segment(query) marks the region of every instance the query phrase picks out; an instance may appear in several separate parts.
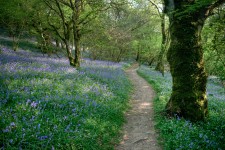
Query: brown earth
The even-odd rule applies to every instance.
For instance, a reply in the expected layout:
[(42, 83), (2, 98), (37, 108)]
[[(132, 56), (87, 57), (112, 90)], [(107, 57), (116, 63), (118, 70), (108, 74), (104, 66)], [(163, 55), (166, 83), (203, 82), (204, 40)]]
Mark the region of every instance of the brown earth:
[(157, 140), (157, 135), (154, 128), (153, 115), (153, 99), (155, 95), (154, 91), (153, 90), (147, 82), (136, 73), (137, 67), (138, 69), (138, 64), (135, 64), (130, 68), (126, 71), (128, 76), (132, 82), (135, 88), (132, 97), (130, 101), (131, 105), (132, 108), (126, 113), (126, 119), (127, 121), (123, 128), (123, 137), (121, 137), (121, 141), (120, 144), (115, 147), (116, 150), (161, 150), (162, 148), (158, 145)]

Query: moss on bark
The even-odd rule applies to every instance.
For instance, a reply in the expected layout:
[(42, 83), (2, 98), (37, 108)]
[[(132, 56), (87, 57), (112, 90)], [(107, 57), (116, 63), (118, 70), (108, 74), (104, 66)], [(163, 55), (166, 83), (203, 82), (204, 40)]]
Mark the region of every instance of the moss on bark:
[(208, 113), (208, 107), (206, 95), (206, 88), (207, 76), (205, 72), (203, 58), (203, 52), (201, 44), (201, 32), (203, 25), (203, 21), (191, 17), (175, 19), (176, 21), (171, 22), (171, 26), (170, 30), (171, 36), (171, 42), (170, 47), (167, 54), (167, 59), (168, 59), (173, 80), (172, 94), (169, 101), (166, 106), (166, 110), (169, 115), (173, 115), (176, 114), (192, 121), (204, 120)]

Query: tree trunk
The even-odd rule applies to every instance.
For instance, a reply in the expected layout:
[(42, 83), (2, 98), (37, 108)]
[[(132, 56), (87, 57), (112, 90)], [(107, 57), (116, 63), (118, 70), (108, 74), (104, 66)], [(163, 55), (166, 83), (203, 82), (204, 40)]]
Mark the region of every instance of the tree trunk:
[(212, 13), (215, 8), (223, 4), (224, 4), (224, 0), (208, 1), (204, 3), (204, 1), (176, 0), (164, 0), (165, 8), (165, 13), (169, 16), (170, 22), (170, 36), (171, 40), (170, 47), (167, 54), (167, 59), (168, 59), (173, 80), (172, 94), (169, 101), (166, 106), (166, 109), (169, 115), (173, 115), (176, 114), (192, 121), (204, 120), (208, 113), (208, 104), (206, 96), (206, 88), (207, 76), (205, 72), (204, 64), (203, 59), (203, 53), (201, 41), (201, 33), (204, 22)]
[(58, 48), (60, 48), (60, 44), (59, 39), (55, 39), (57, 49)]
[(65, 49), (65, 45), (64, 42), (61, 42), (60, 44), (62, 49)]
[(138, 49), (136, 57), (135, 61), (136, 59), (136, 62), (139, 62), (140, 60), (140, 46), (138, 44)]
[(161, 17), (161, 26), (162, 38), (161, 49), (159, 55), (158, 54), (157, 64), (155, 68), (155, 70), (160, 71), (164, 77), (164, 68), (163, 59), (166, 48), (166, 37), (165, 22), (165, 14), (163, 13)]
[(18, 40), (14, 34), (13, 37), (13, 50), (16, 51), (18, 50), (19, 43)]
[(80, 42), (80, 38), (75, 38), (74, 45), (75, 43), (75, 53), (74, 66), (77, 68), (81, 67), (80, 66), (81, 54), (80, 50), (81, 52)]
[(151, 66), (152, 66), (153, 62), (154, 62), (155, 58), (151, 58), (148, 62), (148, 65)]
[(80, 67), (81, 51), (80, 53), (81, 49), (80, 43), (81, 37), (80, 30), (80, 26), (79, 22), (81, 10), (82, 7), (81, 6), (82, 4), (80, 0), (75, 0), (75, 4), (73, 8), (73, 29), (74, 37), (75, 53), (74, 65), (77, 69), (78, 68)]
[(72, 53), (70, 47), (69, 46), (69, 42), (66, 40), (64, 40), (65, 47), (67, 52), (67, 56), (69, 60), (71, 66), (75, 66), (74, 62), (74, 58), (72, 57)]
[(172, 116), (176, 114), (177, 115), (183, 117), (192, 121), (203, 120), (207, 116), (208, 112), (207, 106), (206, 89), (207, 76), (205, 72), (203, 58), (203, 52), (201, 42), (201, 32), (204, 22), (203, 20), (198, 19), (198, 17), (183, 17), (179, 18), (174, 18), (170, 23), (170, 28), (171, 40), (170, 47), (167, 54), (167, 58), (169, 62), (170, 66), (170, 70), (172, 75), (173, 81), (172, 94), (169, 101), (166, 106), (166, 110), (168, 114)]

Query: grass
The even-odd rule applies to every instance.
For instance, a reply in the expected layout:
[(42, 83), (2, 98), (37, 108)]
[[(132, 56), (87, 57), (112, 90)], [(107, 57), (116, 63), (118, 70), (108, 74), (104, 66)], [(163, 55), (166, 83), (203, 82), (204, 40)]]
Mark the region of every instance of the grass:
[(143, 66), (141, 66), (138, 71), (139, 75), (145, 78), (154, 88), (157, 93), (157, 95), (154, 101), (154, 108), (155, 114), (156, 128), (159, 130), (160, 138), (159, 140), (163, 146), (163, 149), (168, 150), (174, 149), (175, 150), (199, 149), (204, 150), (220, 150), (225, 149), (225, 90), (216, 79), (209, 78), (207, 86), (207, 91), (209, 103), (209, 116), (206, 121), (202, 122), (193, 123), (187, 120), (174, 116), (174, 118), (166, 118), (165, 116), (161, 115), (170, 96), (171, 91), (172, 87), (172, 79), (170, 74), (166, 73), (164, 77), (159, 73), (150, 68)]
[(108, 149), (113, 149), (114, 145), (118, 142), (118, 135), (124, 120), (124, 112), (128, 107), (128, 96), (131, 89), (131, 85), (124, 72), (122, 64), (108, 62), (98, 61), (83, 60), (81, 69), (77, 70), (69, 65), (68, 61), (64, 58), (56, 59), (45, 57), (42, 54), (19, 50), (18, 52), (14, 52), (6, 47), (2, 47), (0, 55), (0, 112), (0, 149), (76, 149), (89, 149), (93, 150)]

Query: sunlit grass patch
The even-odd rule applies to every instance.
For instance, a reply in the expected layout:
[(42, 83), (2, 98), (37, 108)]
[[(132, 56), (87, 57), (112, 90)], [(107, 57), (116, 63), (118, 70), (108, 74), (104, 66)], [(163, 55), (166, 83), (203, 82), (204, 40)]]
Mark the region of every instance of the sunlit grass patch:
[(0, 108), (0, 128), (1, 130), (0, 141), (2, 149), (112, 149), (114, 145), (117, 141), (117, 137), (124, 120), (123, 112), (127, 109), (128, 97), (131, 87), (131, 85), (124, 72), (121, 64), (101, 61), (91, 61), (87, 60), (83, 61), (81, 69), (77, 70), (69, 65), (66, 58), (56, 59), (45, 57), (39, 54), (22, 51), (14, 52), (4, 47), (0, 56), (0, 68), (1, 72), (0, 77)]
[(137, 72), (143, 77), (153, 86), (157, 93), (157, 96), (154, 101), (154, 107), (155, 115), (156, 127), (159, 131), (161, 144), (162, 144), (164, 149), (174, 149), (178, 150), (195, 149), (215, 149), (220, 150), (225, 149), (225, 143), (224, 145), (225, 137), (225, 97), (225, 92), (223, 87), (217, 82), (210, 79), (207, 85), (207, 91), (209, 107), (209, 117), (203, 122), (192, 123), (189, 121), (179, 117), (175, 116), (169, 119), (165, 117), (162, 113), (169, 98), (171, 93), (172, 83), (172, 79), (170, 74), (166, 73), (164, 78), (159, 72), (157, 72), (152, 68), (141, 66)]

